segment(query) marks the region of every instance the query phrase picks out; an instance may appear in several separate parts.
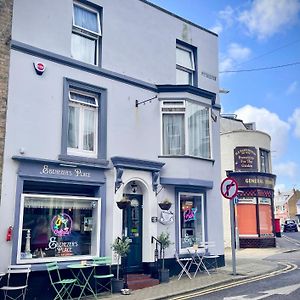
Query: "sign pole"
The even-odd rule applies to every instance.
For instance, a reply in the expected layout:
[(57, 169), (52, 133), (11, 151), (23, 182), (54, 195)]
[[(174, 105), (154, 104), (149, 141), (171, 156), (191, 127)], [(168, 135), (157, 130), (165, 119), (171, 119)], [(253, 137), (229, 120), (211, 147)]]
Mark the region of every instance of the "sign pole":
[(233, 274), (235, 277), (236, 273), (236, 257), (235, 240), (235, 224), (234, 207), (234, 203), (233, 199), (231, 200), (230, 201), (230, 214), (231, 232), (231, 240), (232, 258), (232, 268)]
[(226, 198), (230, 200), (230, 213), (231, 233), (231, 239), (232, 259), (232, 266), (233, 274), (235, 277), (236, 273), (236, 258), (235, 237), (236, 233), (235, 222), (235, 197), (237, 196), (238, 192), (238, 185), (235, 179), (228, 177), (222, 181), (221, 186), (221, 194)]

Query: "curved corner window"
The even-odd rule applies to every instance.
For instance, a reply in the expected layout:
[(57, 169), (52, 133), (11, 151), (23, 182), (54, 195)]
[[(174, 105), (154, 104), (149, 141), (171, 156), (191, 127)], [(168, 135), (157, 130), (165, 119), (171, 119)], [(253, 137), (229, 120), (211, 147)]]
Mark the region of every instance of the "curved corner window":
[(99, 252), (99, 235), (100, 219), (99, 221), (100, 202), (100, 198), (50, 195), (30, 194), (22, 194), (21, 201), (21, 209), (20, 220), (19, 239), (17, 258), (17, 263), (36, 263), (50, 261), (74, 260), (96, 256)]

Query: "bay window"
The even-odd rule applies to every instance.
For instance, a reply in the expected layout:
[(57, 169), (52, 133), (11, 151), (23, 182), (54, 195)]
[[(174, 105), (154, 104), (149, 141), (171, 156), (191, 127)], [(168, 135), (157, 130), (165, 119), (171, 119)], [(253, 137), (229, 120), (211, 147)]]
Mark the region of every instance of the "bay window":
[(33, 194), (22, 194), (21, 203), (20, 224), (22, 225), (19, 231), (19, 241), (17, 258), (18, 262), (38, 262), (55, 260), (76, 259), (81, 256), (87, 257), (96, 256), (99, 251), (99, 231), (100, 219), (99, 221), (100, 202), (98, 198), (70, 196), (47, 195)]
[(191, 247), (195, 244), (199, 244), (205, 242), (204, 229), (204, 195), (199, 193), (184, 193), (180, 192), (179, 195), (180, 222), (179, 226), (180, 226), (179, 232), (180, 234), (180, 249), (183, 249)]
[(98, 52), (100, 39), (101, 35), (100, 18), (99, 12), (89, 7), (84, 6), (79, 3), (75, 2), (73, 4), (73, 25), (71, 43), (71, 56), (75, 59), (79, 60), (83, 62), (91, 64), (98, 65)]
[(191, 102), (184, 100), (180, 100), (176, 101), (163, 101), (161, 109), (162, 113), (162, 149), (163, 155), (186, 155), (204, 158), (211, 158), (210, 137), (209, 108), (195, 102)]

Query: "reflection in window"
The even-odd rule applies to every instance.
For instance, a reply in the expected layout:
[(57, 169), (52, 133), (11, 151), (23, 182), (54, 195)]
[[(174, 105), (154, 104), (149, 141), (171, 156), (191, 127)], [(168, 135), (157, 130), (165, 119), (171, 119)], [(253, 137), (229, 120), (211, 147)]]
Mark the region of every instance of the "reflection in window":
[(260, 162), (261, 172), (269, 173), (270, 172), (269, 161), (269, 154), (270, 152), (266, 150), (260, 149)]
[(211, 158), (210, 135), (209, 108), (198, 103), (182, 100), (177, 101), (163, 101), (161, 111), (162, 109), (162, 126), (163, 148), (163, 155), (187, 155), (204, 158)]
[(176, 84), (189, 85), (193, 85), (195, 69), (194, 56), (193, 52), (189, 49), (182, 46), (177, 46), (176, 49)]
[(99, 46), (99, 41), (101, 34), (100, 19), (99, 12), (96, 11), (88, 7), (81, 5), (77, 3), (74, 3), (73, 8), (73, 26), (71, 44), (71, 56), (76, 59), (82, 61), (86, 63), (97, 65), (98, 63), (97, 55)]
[(204, 241), (204, 217), (203, 196), (202, 194), (180, 193), (179, 192), (180, 214), (180, 229), (181, 245), (181, 249), (193, 246), (195, 244), (199, 244)]
[(97, 216), (98, 198), (93, 198), (58, 196), (23, 194), (22, 198), (24, 205), (21, 233), (21, 239), (18, 256), (20, 260), (36, 259), (48, 259), (55, 258), (59, 260), (60, 257), (86, 255), (97, 255), (97, 242), (96, 244), (97, 225), (99, 221), (96, 217)]

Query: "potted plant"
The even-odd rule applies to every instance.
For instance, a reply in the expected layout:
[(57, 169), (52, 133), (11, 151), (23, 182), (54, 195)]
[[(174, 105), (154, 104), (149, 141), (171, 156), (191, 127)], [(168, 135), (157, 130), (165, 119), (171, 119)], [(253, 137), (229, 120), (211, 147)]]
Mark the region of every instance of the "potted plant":
[(119, 292), (123, 289), (124, 284), (124, 280), (120, 278), (120, 268), (121, 260), (124, 256), (125, 258), (129, 252), (130, 248), (130, 244), (131, 240), (127, 237), (123, 236), (121, 239), (117, 237), (111, 247), (117, 256), (117, 272), (116, 276), (117, 277), (112, 280), (112, 290), (114, 293)]
[(127, 197), (123, 197), (120, 201), (117, 202), (117, 206), (121, 209), (125, 209), (130, 205), (130, 201)]
[(162, 267), (159, 271), (159, 276), (160, 282), (169, 282), (169, 269), (165, 269), (165, 264), (164, 260), (165, 256), (165, 249), (166, 249), (171, 245), (170, 234), (167, 232), (162, 232), (158, 237), (157, 239), (160, 243), (162, 255)]
[(169, 199), (166, 198), (165, 200), (159, 203), (159, 207), (163, 210), (169, 210), (172, 204)]

